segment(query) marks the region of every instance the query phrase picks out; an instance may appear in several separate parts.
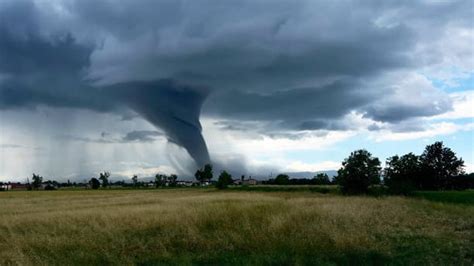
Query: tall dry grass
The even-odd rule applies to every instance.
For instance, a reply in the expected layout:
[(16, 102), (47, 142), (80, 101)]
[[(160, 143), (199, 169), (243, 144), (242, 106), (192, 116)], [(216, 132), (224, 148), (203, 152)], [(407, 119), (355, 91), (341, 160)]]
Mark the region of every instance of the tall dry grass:
[(366, 197), (346, 197), (305, 192), (268, 193), (262, 192), (236, 192), (195, 189), (171, 190), (52, 191), (0, 193), (0, 264), (53, 264), (57, 265), (74, 264), (182, 264), (203, 263), (236, 264), (312, 264), (317, 263), (364, 264), (389, 262), (435, 264), (472, 264), (474, 253), (474, 207), (470, 205), (459, 205), (438, 203), (399, 197), (374, 198)]

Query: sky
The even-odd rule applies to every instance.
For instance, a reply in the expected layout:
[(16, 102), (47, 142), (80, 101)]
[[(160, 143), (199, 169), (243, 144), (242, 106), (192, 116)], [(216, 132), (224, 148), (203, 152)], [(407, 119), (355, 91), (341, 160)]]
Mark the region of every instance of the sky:
[(425, 146), (441, 140), (464, 160), (467, 173), (474, 170), (474, 1), (278, 1), (219, 1), (215, 0), (185, 1), (125, 0), (121, 1), (71, 0), (0, 0), (0, 181), (24, 181), (35, 172), (48, 179), (84, 181), (102, 171), (110, 171), (115, 179), (153, 176), (157, 173), (175, 174), (188, 179), (200, 165), (211, 162), (218, 173), (224, 168), (237, 176), (244, 174), (265, 179), (280, 172), (293, 172), (337, 170), (343, 159), (356, 149), (366, 149), (383, 162), (392, 155), (410, 153), (421, 154)]

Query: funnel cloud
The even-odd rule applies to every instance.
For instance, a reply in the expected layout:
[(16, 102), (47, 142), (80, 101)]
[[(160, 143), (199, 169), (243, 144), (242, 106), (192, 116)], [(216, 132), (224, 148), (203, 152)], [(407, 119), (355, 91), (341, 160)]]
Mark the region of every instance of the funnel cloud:
[(104, 89), (109, 93), (134, 110), (152, 124), (164, 131), (169, 141), (183, 147), (195, 161), (197, 167), (201, 167), (206, 164), (211, 162), (205, 141), (201, 133), (202, 129), (199, 119), (202, 104), (207, 95), (206, 90), (180, 85), (171, 80), (162, 80), (151, 82), (132, 82), (112, 86)]
[[(213, 160), (214, 164), (241, 169), (252, 163), (251, 157), (263, 150), (271, 150), (270, 154), (255, 155), (253, 163), (274, 156), (283, 159), (280, 149), (305, 148), (309, 145), (296, 145), (297, 140), (334, 138), (334, 143), (362, 132), (366, 134), (385, 134), (390, 137), (375, 137), (371, 139), (400, 139), (412, 133), (416, 136), (432, 136), (438, 134), (427, 132), (433, 128), (444, 128), (444, 133), (471, 127), (444, 121), (433, 126), (435, 119), (467, 116), (458, 112), (457, 102), (472, 98), (468, 95), (450, 95), (463, 80), (472, 80), (474, 65), (472, 10), (472, 1), (433, 2), (429, 1), (302, 1), (277, 0), (273, 1), (246, 0), (238, 1), (147, 1), (126, 0), (121, 2), (88, 0), (51, 1), (3, 0), (0, 4), (0, 114), (11, 117), (3, 121), (13, 121), (18, 112), (36, 112), (43, 107), (55, 109), (59, 113), (90, 111), (99, 115), (124, 117), (106, 124), (119, 123), (130, 127), (120, 133), (135, 132), (128, 143), (152, 145), (159, 142), (150, 131), (159, 130), (169, 142), (183, 148), (191, 157), (197, 168)], [(63, 118), (50, 130), (51, 135), (61, 135), (65, 124), (75, 120)], [(26, 146), (15, 142), (6, 134), (0, 137), (0, 147)], [(95, 136), (81, 136), (81, 130), (76, 131), (77, 139), (96, 139)], [(8, 125), (2, 122), (5, 128), (16, 129), (16, 124)], [(228, 139), (224, 135), (239, 144), (222, 143)], [(91, 115), (91, 124), (101, 124)], [(317, 146), (331, 141), (315, 141)], [(265, 162), (260, 168), (271, 169)], [(17, 168), (18, 163), (7, 168)]]

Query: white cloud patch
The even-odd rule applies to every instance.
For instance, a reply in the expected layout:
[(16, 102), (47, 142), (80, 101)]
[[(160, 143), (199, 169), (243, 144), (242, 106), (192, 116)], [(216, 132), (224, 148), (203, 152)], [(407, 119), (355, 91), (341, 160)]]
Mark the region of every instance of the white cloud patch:
[(474, 118), (474, 89), (469, 91), (465, 91), (461, 92), (450, 93), (449, 96), (452, 100), (453, 104), (453, 110), (446, 113), (431, 117), (428, 119), (455, 119), (470, 118)]
[(307, 163), (299, 161), (290, 161), (284, 169), (283, 167), (283, 171), (288, 172), (301, 172), (305, 171), (314, 172), (330, 170), (336, 170), (340, 168), (341, 166), (341, 162), (331, 161), (325, 161), (314, 163)]
[(412, 132), (394, 132), (383, 130), (371, 135), (370, 138), (375, 140), (376, 142), (391, 141), (398, 141), (418, 139), (438, 137), (449, 135), (453, 134), (460, 131), (472, 131), (474, 128), (474, 123), (460, 124), (453, 123), (447, 122), (442, 122), (438, 123), (434, 123), (430, 124), (421, 130)]

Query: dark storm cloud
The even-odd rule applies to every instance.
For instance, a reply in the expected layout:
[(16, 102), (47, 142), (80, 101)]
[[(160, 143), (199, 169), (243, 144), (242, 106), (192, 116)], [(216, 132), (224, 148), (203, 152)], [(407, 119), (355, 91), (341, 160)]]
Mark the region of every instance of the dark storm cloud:
[(139, 131), (132, 131), (126, 134), (122, 139), (125, 142), (151, 142), (155, 141), (157, 137), (159, 137), (163, 136), (163, 133), (156, 131), (145, 130), (141, 130)]
[(72, 135), (59, 135), (57, 136), (59, 139), (92, 143), (112, 144), (117, 143), (147, 143), (156, 141), (159, 137), (163, 137), (164, 135), (162, 132), (150, 130), (135, 130), (125, 134), (124, 136), (120, 137), (115, 137), (111, 134), (103, 132), (100, 134), (100, 138), (96, 138), (84, 137)]
[[(123, 1), (119, 2), (83, 0), (58, 2), (4, 1), (0, 2), (0, 109), (31, 107), (42, 105), (90, 109), (103, 112), (118, 112), (127, 120), (136, 113), (163, 130), (169, 141), (184, 147), (199, 165), (210, 161), (199, 121), (202, 104), (204, 114), (228, 121), (258, 121), (267, 126), (269, 136), (287, 130), (299, 131), (316, 130), (344, 130), (352, 128), (343, 118), (354, 112), (374, 120), (394, 124), (417, 117), (431, 116), (445, 112), (453, 106), (444, 93), (435, 93), (430, 84), (410, 83), (399, 84), (405, 77), (420, 74), (413, 71), (436, 65), (451, 67), (450, 62), (469, 67), (472, 49), (459, 51), (450, 47), (463, 41), (452, 35), (457, 30), (472, 31), (472, 4), (468, 1), (453, 1), (446, 3), (399, 1), (328, 2), (322, 1)], [(410, 97), (412, 89), (421, 91), (415, 103)], [(246, 123), (236, 123), (227, 129), (235, 129)]]
[(342, 81), (324, 86), (312, 88), (304, 88), (274, 92), (270, 94), (260, 94), (248, 92), (243, 92), (235, 90), (215, 94), (211, 96), (205, 109), (209, 114), (218, 116), (222, 115), (228, 118), (248, 120), (280, 121), (279, 127), (301, 130), (330, 129), (343, 129), (345, 126), (335, 121), (355, 108), (361, 107), (369, 103), (375, 97), (374, 93), (368, 92), (362, 93), (353, 80), (353, 83)]
[(117, 143), (120, 141), (113, 139), (108, 139), (103, 137), (101, 138), (93, 138), (78, 136), (66, 134), (62, 134), (57, 136), (56, 137), (61, 140), (72, 141), (76, 141), (90, 143), (97, 143), (108, 144)]
[(60, 107), (74, 107), (91, 108), (99, 110), (104, 109), (104, 105), (108, 105), (105, 101), (101, 101), (96, 95), (95, 90), (83, 82), (81, 73), (89, 66), (89, 59), (93, 49), (91, 45), (78, 45), (72, 35), (68, 33), (45, 37), (40, 34), (39, 21), (34, 4), (24, 1), (0, 4), (0, 78), (0, 100), (0, 109), (23, 107), (33, 107), (39, 104)]
[(424, 117), (433, 116), (441, 113), (445, 111), (451, 109), (451, 101), (444, 101), (443, 105), (439, 107), (437, 106), (429, 106), (427, 109), (425, 105), (423, 109), (422, 106), (410, 106), (396, 105), (379, 107), (373, 106), (369, 107), (365, 116), (371, 118), (375, 120), (380, 121), (395, 123), (401, 122), (401, 121), (415, 117)]
[(202, 129), (199, 119), (202, 104), (207, 95), (207, 89), (198, 87), (194, 87), (180, 84), (172, 80), (160, 80), (151, 82), (139, 82), (123, 83), (111, 86), (107, 90), (116, 94), (119, 100), (126, 103), (130, 107), (155, 126), (161, 128), (165, 133), (169, 141), (183, 147), (195, 161), (198, 166), (211, 162), (205, 141), (201, 133)]
[[(50, 36), (42, 36), (36, 26), (41, 23), (37, 20), (35, 4), (24, 2), (3, 5), (0, 13), (8, 15), (2, 17), (3, 21), (0, 27), (0, 63), (0, 73), (6, 77), (0, 81), (0, 108), (4, 109), (45, 105), (56, 107), (87, 108), (98, 111), (115, 111), (127, 113), (121, 105), (133, 109), (156, 126), (163, 128), (167, 135), (169, 140), (185, 148), (200, 166), (210, 161), (206, 146), (202, 137), (199, 120), (200, 108), (206, 93), (197, 91), (189, 87), (175, 85), (172, 80), (164, 80), (152, 82), (132, 82), (116, 84), (111, 87), (100, 87), (94, 86), (85, 78), (84, 71), (89, 65), (92, 46), (78, 44), (70, 33), (60, 37)], [(81, 139), (86, 142), (90, 139)]]

